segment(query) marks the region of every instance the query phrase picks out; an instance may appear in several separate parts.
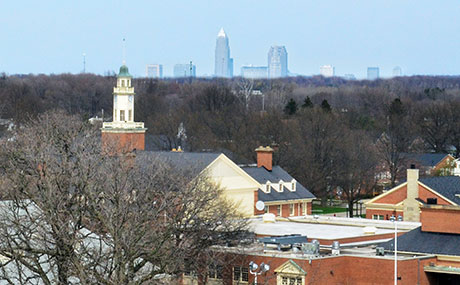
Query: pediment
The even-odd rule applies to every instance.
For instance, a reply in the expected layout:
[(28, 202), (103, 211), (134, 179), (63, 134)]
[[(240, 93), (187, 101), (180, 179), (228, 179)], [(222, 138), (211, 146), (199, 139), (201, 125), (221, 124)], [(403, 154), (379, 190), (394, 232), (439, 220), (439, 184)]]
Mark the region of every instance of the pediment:
[(206, 170), (208, 174), (214, 181), (218, 183), (222, 186), (228, 189), (258, 189), (262, 186), (237, 165), (232, 161), (222, 154), (212, 163), (208, 167)]
[(306, 275), (307, 273), (297, 264), (292, 260), (291, 259), (289, 260), (280, 266), (276, 269), (275, 268), (275, 273), (287, 274), (298, 275)]

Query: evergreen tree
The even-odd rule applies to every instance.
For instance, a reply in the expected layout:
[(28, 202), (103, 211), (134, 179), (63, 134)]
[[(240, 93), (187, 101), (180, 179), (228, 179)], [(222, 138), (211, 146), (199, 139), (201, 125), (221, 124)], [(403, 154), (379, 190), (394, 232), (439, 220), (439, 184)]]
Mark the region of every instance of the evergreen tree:
[(298, 108), (298, 106), (295, 100), (291, 98), (286, 105), (284, 109), (284, 113), (288, 115), (292, 115), (295, 114)]
[(321, 104), (321, 107), (324, 111), (329, 112), (331, 111), (331, 107), (326, 99), (324, 99)]
[(312, 108), (313, 106), (313, 104), (309, 96), (307, 96), (304, 100), (304, 102), (302, 106), (300, 107), (305, 108)]

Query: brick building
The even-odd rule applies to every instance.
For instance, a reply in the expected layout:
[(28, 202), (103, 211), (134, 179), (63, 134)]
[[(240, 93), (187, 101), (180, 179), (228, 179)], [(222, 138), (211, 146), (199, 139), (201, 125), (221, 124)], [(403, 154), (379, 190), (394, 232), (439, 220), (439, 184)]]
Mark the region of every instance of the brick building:
[(420, 207), (424, 205), (449, 205), (456, 206), (460, 205), (460, 176), (440, 176), (419, 178), (419, 169), (407, 169), (407, 180), (394, 188), (374, 198), (366, 203), (366, 218), (373, 219), (388, 220), (392, 215), (396, 216), (401, 215), (406, 221), (420, 221)]
[[(232, 247), (220, 247), (215, 249), (219, 258), (213, 260), (213, 268), (219, 268), (218, 273), (209, 278), (208, 269), (204, 269), (200, 274), (183, 276), (182, 284), (253, 284), (255, 277), (254, 273), (261, 273), (257, 277), (257, 284), (301, 285), (312, 284), (393, 284), (395, 277), (394, 222), (359, 219), (331, 218), (323, 217), (316, 221), (308, 217), (289, 222), (277, 221), (273, 223), (253, 222), (252, 226), (258, 239), (255, 243)], [(398, 222), (397, 275), (396, 273), (397, 284), (460, 284), (460, 229), (460, 207), (436, 205), (427, 205), (421, 208), (422, 224), (411, 222)], [(250, 262), (256, 263), (260, 267), (263, 263), (270, 268), (263, 273), (259, 268), (253, 272), (249, 266)], [(365, 229), (371, 226), (376, 228), (374, 233), (368, 233)], [(440, 220), (456, 220), (450, 225), (446, 222), (439, 224)], [(262, 238), (265, 233), (272, 234), (278, 232), (278, 235)], [(282, 236), (283, 232), (290, 236)]]
[(269, 147), (261, 147), (255, 150), (257, 153), (257, 166), (242, 166), (242, 169), (262, 185), (256, 193), (258, 201), (263, 201), (265, 206), (264, 210), (256, 210), (256, 214), (271, 213), (277, 216), (285, 217), (296, 216), (303, 216), (312, 213), (312, 202), (315, 196), (281, 167), (273, 165), (272, 161), (273, 149)]

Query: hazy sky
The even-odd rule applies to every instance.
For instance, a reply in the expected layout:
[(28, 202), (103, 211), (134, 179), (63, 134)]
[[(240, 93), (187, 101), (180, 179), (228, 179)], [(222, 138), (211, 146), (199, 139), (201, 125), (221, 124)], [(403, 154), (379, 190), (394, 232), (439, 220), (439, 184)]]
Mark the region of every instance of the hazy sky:
[(214, 54), (216, 34), (223, 26), (230, 40), (231, 55), (235, 63), (235, 74), (239, 75), (242, 64), (266, 65), (268, 48), (273, 44), (285, 45), (288, 51), (289, 69), (292, 73), (307, 75), (318, 74), (320, 65), (333, 64), (338, 75), (352, 73), (359, 77), (365, 77), (367, 66), (380, 66), (381, 77), (390, 75), (394, 66), (400, 65), (405, 75), (420, 74), (460, 75), (460, 0), (446, 0), (439, 1), (427, 0), (268, 0), (164, 0), (96, 1), (76, 0), (12, 1), (0, 0), (0, 26), (2, 38), (0, 46), (0, 70), (9, 74), (26, 73), (80, 73), (83, 68), (82, 54), (86, 53), (86, 71), (99, 74), (118, 69), (122, 61), (122, 38), (127, 38), (127, 63), (133, 75), (144, 76), (147, 63), (162, 63), (165, 76), (171, 75), (174, 63), (186, 63), (192, 60), (197, 66), (197, 75), (211, 75), (214, 70)]

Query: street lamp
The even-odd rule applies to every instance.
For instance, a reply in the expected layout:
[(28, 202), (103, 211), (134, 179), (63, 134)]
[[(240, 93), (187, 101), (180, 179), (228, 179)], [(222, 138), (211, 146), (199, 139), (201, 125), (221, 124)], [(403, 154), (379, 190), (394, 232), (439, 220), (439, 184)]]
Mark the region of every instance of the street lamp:
[(394, 222), (395, 228), (395, 233), (394, 252), (394, 284), (397, 285), (397, 246), (397, 223), (398, 221), (402, 221), (403, 219), (401, 215), (398, 215), (398, 216), (397, 220), (396, 218), (393, 214), (390, 218), (391, 221)]
[(262, 262), (260, 265), (260, 269), (259, 266), (255, 262), (251, 261), (249, 264), (250, 273), (254, 275), (254, 284), (258, 285), (257, 284), (257, 276), (268, 271), (269, 271), (270, 267), (269, 265)]

